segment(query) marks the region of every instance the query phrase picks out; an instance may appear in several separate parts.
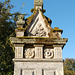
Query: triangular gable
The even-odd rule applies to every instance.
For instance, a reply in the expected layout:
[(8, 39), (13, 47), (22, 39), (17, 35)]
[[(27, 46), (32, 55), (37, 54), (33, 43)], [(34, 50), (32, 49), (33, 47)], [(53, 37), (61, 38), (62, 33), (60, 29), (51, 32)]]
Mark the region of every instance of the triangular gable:
[(45, 17), (41, 11), (42, 10), (38, 10), (36, 14), (35, 14), (33, 19), (31, 20), (33, 20), (28, 26), (26, 32), (28, 36), (42, 37), (49, 37), (49, 35), (48, 35), (50, 32), (50, 27), (51, 29), (50, 23), (48, 23), (47, 17)]

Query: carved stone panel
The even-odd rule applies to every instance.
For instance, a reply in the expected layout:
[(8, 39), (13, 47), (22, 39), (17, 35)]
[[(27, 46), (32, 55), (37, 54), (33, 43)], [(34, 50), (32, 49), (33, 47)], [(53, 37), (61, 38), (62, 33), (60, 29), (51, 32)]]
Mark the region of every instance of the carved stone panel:
[(34, 69), (25, 69), (22, 71), (22, 75), (35, 75), (35, 73)]
[(43, 71), (43, 75), (56, 75), (55, 72), (56, 74), (55, 70), (48, 69), (44, 69)]
[(34, 36), (41, 36), (39, 37), (43, 36), (46, 36), (46, 33), (42, 25), (40, 24), (37, 25), (39, 26), (35, 28), (37, 29), (33, 30), (35, 31)]
[(52, 59), (54, 56), (54, 50), (49, 48), (45, 48), (44, 51), (44, 57), (47, 59)]
[(25, 58), (28, 58), (26, 59), (30, 58), (34, 58), (35, 54), (35, 52), (34, 48), (25, 48)]

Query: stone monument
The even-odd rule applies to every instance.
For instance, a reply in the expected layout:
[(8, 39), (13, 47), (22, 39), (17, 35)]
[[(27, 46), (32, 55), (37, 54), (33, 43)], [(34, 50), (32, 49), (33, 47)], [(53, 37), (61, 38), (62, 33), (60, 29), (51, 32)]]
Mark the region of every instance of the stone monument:
[(51, 25), (52, 21), (48, 17), (44, 16), (45, 9), (43, 9), (43, 0), (34, 0), (34, 9), (31, 9), (31, 11), (33, 14), (29, 17), (24, 20), (24, 15), (19, 15), (18, 17), (18, 21), (16, 22), (17, 26), (17, 28), (15, 30), (16, 37), (10, 37), (11, 42), (14, 46), (15, 52), (15, 58), (13, 59), (14, 63), (14, 75), (64, 75), (63, 66), (62, 50), (68, 39), (66, 38), (61, 38), (61, 33), (62, 35), (63, 30), (59, 29), (58, 27), (52, 28)]

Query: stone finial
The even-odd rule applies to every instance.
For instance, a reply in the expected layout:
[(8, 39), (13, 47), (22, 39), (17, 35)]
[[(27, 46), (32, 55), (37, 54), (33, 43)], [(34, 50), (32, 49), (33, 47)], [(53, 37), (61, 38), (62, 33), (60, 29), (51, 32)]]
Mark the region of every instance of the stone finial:
[(21, 20), (25, 19), (24, 18), (24, 15), (18, 15), (18, 19)]
[(42, 11), (43, 7), (43, 0), (34, 0), (34, 7), (35, 9), (40, 8)]
[(15, 29), (16, 37), (23, 37), (24, 35), (24, 28), (23, 27), (25, 23), (24, 19), (24, 15), (20, 14), (22, 15), (18, 15), (18, 21), (16, 22), (17, 26), (17, 29)]
[(18, 15), (18, 21), (16, 22), (17, 26), (18, 27), (22, 28), (25, 23), (24, 19), (24, 15), (20, 14), (22, 15)]

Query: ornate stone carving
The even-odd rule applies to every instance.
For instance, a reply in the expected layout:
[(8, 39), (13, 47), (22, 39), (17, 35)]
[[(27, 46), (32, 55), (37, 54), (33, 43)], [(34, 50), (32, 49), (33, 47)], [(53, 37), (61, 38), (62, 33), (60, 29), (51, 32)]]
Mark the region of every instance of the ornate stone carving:
[(42, 25), (40, 23), (37, 28), (35, 30), (35, 34), (33, 35), (38, 36), (42, 37), (40, 36), (46, 36), (46, 33)]
[(34, 58), (35, 54), (34, 48), (26, 48), (25, 51), (25, 58)]
[(54, 54), (53, 50), (51, 49), (45, 49), (44, 52), (44, 57), (49, 59), (53, 58)]

